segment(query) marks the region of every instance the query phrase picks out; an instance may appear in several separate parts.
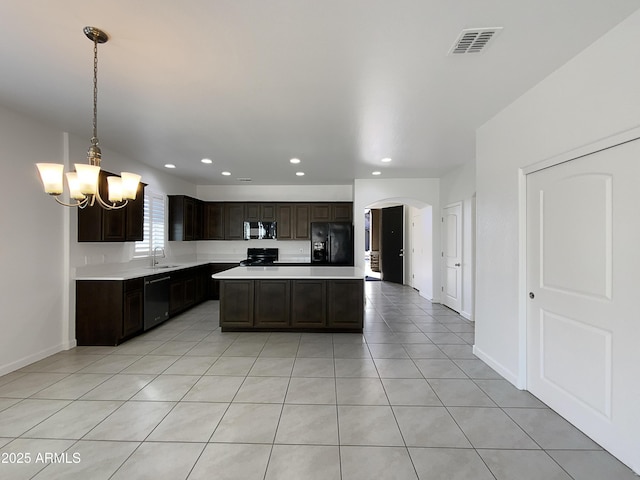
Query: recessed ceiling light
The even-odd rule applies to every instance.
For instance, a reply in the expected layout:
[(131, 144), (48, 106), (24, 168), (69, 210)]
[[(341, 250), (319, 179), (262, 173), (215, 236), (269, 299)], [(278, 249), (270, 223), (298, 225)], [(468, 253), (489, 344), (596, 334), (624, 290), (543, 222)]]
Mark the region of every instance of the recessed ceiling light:
[(294, 164), (298, 164), (302, 161), (300, 159), (296, 158), (292, 158), (291, 160), (290, 158), (290, 163)]
[(299, 176), (303, 176), (306, 174), (303, 172), (299, 172), (301, 171), (295, 173), (297, 174), (295, 175)]
[(388, 158), (383, 158), (382, 157), (381, 162), (385, 163), (388, 163), (392, 161), (392, 159), (387, 157)]
[(225, 171), (224, 171), (220, 173), (224, 176), (230, 176), (231, 174), (231, 172)]
[(375, 176), (380, 175), (381, 175), (382, 172), (380, 171), (375, 171), (371, 173), (373, 174), (371, 175), (377, 175)]
[(174, 169), (177, 167), (173, 164), (165, 164), (164, 167), (170, 169)]
[(214, 162), (211, 159), (207, 158), (203, 158), (201, 161), (202, 163), (207, 164), (211, 164)]

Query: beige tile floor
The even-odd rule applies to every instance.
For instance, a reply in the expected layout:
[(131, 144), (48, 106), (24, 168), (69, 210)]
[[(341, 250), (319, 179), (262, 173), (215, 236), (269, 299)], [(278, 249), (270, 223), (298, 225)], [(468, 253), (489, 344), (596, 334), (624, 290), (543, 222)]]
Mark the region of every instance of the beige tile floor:
[[(0, 479), (139, 479), (344, 480), (399, 479), (443, 480), (528, 479), (623, 480), (637, 478), (631, 471), (530, 394), (515, 389), (471, 353), (475, 326), (450, 310), (422, 299), (410, 288), (382, 282), (368, 282), (365, 334), (223, 333), (217, 328), (218, 302), (208, 302), (119, 347), (80, 347), (54, 355), (0, 378)], [(42, 455), (55, 452), (63, 462), (45, 462)]]

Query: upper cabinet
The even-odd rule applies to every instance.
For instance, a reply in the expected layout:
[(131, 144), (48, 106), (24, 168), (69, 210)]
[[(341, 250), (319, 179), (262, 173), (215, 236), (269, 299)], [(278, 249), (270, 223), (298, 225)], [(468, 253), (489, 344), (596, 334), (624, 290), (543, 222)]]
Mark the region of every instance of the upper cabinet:
[(224, 240), (224, 203), (214, 202), (204, 202), (204, 226), (203, 239), (208, 240)]
[(353, 217), (353, 204), (350, 202), (334, 202), (330, 203), (310, 203), (311, 215), (311, 222), (345, 222), (352, 221)]
[(244, 240), (244, 234), (245, 208), (245, 203), (235, 202), (225, 203), (224, 216), (224, 238), (227, 240)]
[[(135, 200), (130, 200), (124, 208), (113, 210), (106, 210), (96, 205), (78, 210), (78, 242), (115, 242), (138, 241), (143, 240), (144, 194), (144, 184), (140, 182)], [(103, 199), (107, 199), (107, 176), (114, 175), (101, 170), (99, 180), (99, 190)]]
[(276, 208), (277, 212), (276, 220), (277, 224), (277, 240), (306, 240), (310, 239), (310, 208), (309, 204), (303, 203), (279, 203)]
[(298, 202), (276, 203), (254, 202), (205, 202), (186, 196), (169, 196), (169, 240), (244, 240), (244, 222), (277, 222), (277, 240), (310, 240), (310, 222), (332, 221), (345, 222), (352, 221), (353, 204), (349, 202), (316, 202), (304, 203)]
[(169, 222), (168, 241), (189, 241), (202, 239), (203, 235), (203, 202), (194, 198), (182, 195), (177, 195), (173, 196), (168, 196), (169, 200)]
[(311, 222), (327, 222), (332, 221), (331, 214), (331, 204), (327, 203), (312, 203), (310, 207), (311, 213)]
[(272, 222), (276, 221), (276, 203), (268, 203), (250, 202), (245, 204), (245, 216), (244, 221), (255, 222)]
[(343, 202), (339, 203), (335, 203), (331, 204), (331, 213), (332, 221), (341, 222), (352, 222), (353, 218), (353, 203), (349, 202)]

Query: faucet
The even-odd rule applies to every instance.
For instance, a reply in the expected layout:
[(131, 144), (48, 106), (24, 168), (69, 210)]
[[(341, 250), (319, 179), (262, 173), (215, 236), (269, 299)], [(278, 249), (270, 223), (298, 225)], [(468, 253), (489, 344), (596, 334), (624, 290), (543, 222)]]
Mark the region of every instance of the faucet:
[(159, 263), (157, 259), (157, 252), (158, 250), (162, 252), (162, 257), (160, 258), (165, 258), (165, 253), (164, 248), (160, 247), (155, 247), (153, 251), (152, 260), (152, 267), (155, 267)]

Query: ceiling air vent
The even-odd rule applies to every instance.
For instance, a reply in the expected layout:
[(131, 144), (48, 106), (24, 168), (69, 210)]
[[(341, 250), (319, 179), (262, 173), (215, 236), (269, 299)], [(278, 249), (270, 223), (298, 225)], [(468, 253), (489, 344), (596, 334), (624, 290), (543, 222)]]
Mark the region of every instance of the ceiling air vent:
[(241, 177), (236, 179), (237, 181), (247, 183), (252, 182), (252, 180), (251, 178)]
[(463, 30), (450, 50), (448, 55), (479, 53), (485, 50), (487, 45), (491, 39), (498, 35), (502, 29), (502, 27), (494, 27), (490, 28), (476, 28)]

